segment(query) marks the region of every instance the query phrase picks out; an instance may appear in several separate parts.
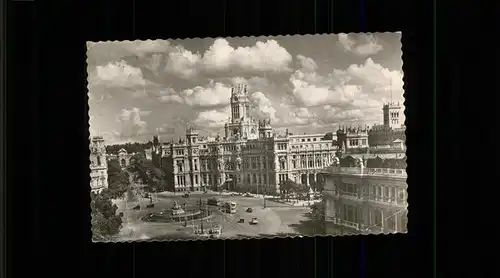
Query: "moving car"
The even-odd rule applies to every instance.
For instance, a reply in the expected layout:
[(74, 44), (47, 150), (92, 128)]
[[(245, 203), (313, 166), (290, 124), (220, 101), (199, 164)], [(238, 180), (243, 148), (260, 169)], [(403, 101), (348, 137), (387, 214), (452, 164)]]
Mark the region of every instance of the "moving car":
[(248, 213), (252, 213), (253, 211), (253, 209), (251, 208), (247, 208), (246, 212)]
[(259, 223), (258, 219), (254, 217), (255, 218), (252, 218), (249, 222), (250, 225), (257, 225)]
[(238, 223), (243, 223), (246, 221), (242, 218), (241, 217), (238, 221)]
[(187, 198), (188, 198), (191, 196), (187, 193), (186, 193), (182, 195), (182, 197)]
[(137, 205), (132, 208), (134, 210), (140, 210), (141, 207), (139, 206), (141, 205)]

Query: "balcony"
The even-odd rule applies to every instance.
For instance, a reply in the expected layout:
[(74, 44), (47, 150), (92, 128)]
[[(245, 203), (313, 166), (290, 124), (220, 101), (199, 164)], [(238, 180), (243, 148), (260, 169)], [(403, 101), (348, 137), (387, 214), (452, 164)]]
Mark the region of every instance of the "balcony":
[(376, 205), (394, 206), (405, 207), (408, 205), (407, 200), (394, 197), (384, 196), (376, 196), (372, 195), (362, 194), (335, 189), (333, 190), (325, 190), (322, 194), (326, 197), (332, 197), (336, 199), (343, 198), (351, 200), (360, 201), (370, 202)]
[(342, 174), (365, 175), (370, 176), (377, 176), (398, 177), (407, 177), (406, 170), (402, 169), (378, 168), (371, 168), (349, 167), (341, 167), (332, 166), (325, 168), (325, 173)]
[(344, 220), (340, 219), (339, 222), (340, 225), (351, 228), (358, 230), (360, 229), (360, 224), (355, 222), (347, 221), (349, 220)]

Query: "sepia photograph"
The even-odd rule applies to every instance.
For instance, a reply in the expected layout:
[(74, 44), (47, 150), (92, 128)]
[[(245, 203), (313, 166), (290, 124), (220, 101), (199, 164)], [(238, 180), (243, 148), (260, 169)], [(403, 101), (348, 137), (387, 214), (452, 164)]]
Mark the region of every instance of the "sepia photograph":
[(87, 59), (89, 118), (91, 228), (93, 242), (156, 241), (356, 235), (406, 233), (408, 222), (405, 115), (401, 32), (181, 39), (87, 42)]

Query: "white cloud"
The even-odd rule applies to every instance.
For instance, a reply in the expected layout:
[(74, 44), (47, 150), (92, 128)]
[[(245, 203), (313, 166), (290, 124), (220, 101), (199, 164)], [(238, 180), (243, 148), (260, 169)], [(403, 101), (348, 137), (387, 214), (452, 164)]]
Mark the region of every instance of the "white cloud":
[[(383, 45), (378, 44), (374, 36), (365, 34), (350, 35), (342, 33), (338, 35), (339, 43), (344, 50), (344, 51), (353, 53), (360, 56), (367, 56), (375, 54), (383, 50)], [(356, 36), (356, 38), (352, 37)]]
[[(290, 82), (293, 87), (292, 94), (297, 105), (307, 107), (338, 103), (347, 101), (349, 96), (351, 97), (355, 94), (360, 92), (360, 88), (357, 86), (350, 86), (342, 85), (332, 86), (319, 82), (313, 82), (317, 84), (310, 84), (311, 80), (299, 74), (295, 74), (290, 77)], [(318, 78), (317, 81), (323, 80), (323, 78)]]
[(169, 51), (171, 48), (170, 42), (165, 40), (147, 40), (143, 41), (137, 40), (136, 41), (126, 42), (122, 43), (123, 47), (132, 53), (141, 56), (148, 53), (152, 53), (165, 52)]
[[(381, 122), (381, 108), (383, 103), (391, 100), (391, 90), (393, 101), (403, 101), (403, 91), (402, 72), (385, 68), (369, 58), (361, 65), (352, 64), (345, 70), (335, 69), (325, 76), (318, 74), (314, 69), (313, 63), (307, 57), (301, 57), (302, 67), (291, 75), (289, 81), (292, 86), (291, 99), (283, 106), (290, 105), (302, 112), (290, 111), (295, 117), (287, 118), (287, 122), (293, 122), (298, 124), (305, 123), (313, 119), (326, 124), (330, 122), (363, 120), (367, 122)], [(303, 109), (307, 108), (310, 113)]]
[(89, 78), (89, 85), (94, 86), (92, 85), (103, 84), (113, 87), (124, 87), (141, 86), (145, 86), (146, 82), (140, 69), (133, 67), (129, 65), (124, 61), (117, 62), (111, 62), (104, 66), (97, 66), (94, 73), (89, 73), (95, 75), (90, 77)]
[(289, 70), (289, 64), (292, 60), (292, 56), (274, 40), (268, 40), (264, 42), (257, 42), (254, 46), (233, 48), (226, 39), (220, 38), (215, 40), (213, 44), (204, 54), (194, 53), (181, 46), (175, 47), (168, 55), (168, 61), (165, 70), (170, 73), (183, 78), (190, 78), (202, 71), (207, 72), (212, 72), (229, 71), (234, 69), (252, 72), (280, 72)]
[(197, 74), (199, 70), (198, 68), (201, 58), (199, 54), (193, 53), (181, 46), (177, 46), (174, 51), (169, 53), (167, 63), (165, 69), (166, 72), (176, 75), (183, 78), (189, 78)]
[(297, 55), (297, 59), (302, 70), (309, 71), (313, 72), (317, 70), (318, 67), (316, 63), (312, 58), (303, 56), (304, 55)]
[(227, 40), (220, 38), (215, 40), (212, 46), (207, 50), (203, 56), (203, 63), (206, 69), (211, 70), (227, 70), (231, 67), (237, 67), (245, 70), (264, 71), (284, 71), (288, 70), (288, 64), (292, 61), (292, 57), (285, 48), (281, 47), (275, 40), (268, 40), (264, 42), (258, 42), (254, 45), (256, 46), (232, 48)]
[(140, 118), (150, 115), (151, 111), (142, 111), (138, 108), (133, 108), (131, 109), (122, 109), (121, 113), (117, 117), (117, 122), (121, 125), (121, 129), (119, 132), (120, 137), (130, 138), (142, 135), (147, 133), (147, 123)]
[(354, 82), (362, 83), (376, 94), (385, 98), (385, 99), (389, 99), (392, 91), (392, 97), (399, 100), (403, 98), (403, 72), (396, 70), (390, 70), (375, 62), (370, 58), (368, 58), (363, 65), (352, 65), (347, 68), (346, 73), (352, 77)]
[(277, 120), (276, 115), (276, 110), (273, 106), (272, 102), (261, 92), (254, 92), (249, 98), (253, 105), (253, 109), (252, 113), (255, 118), (260, 119), (272, 119), (270, 120), (275, 121)]
[(316, 115), (310, 111), (309, 110), (308, 108), (304, 107), (298, 107), (294, 108), (290, 108), (288, 114), (285, 118), (283, 122), (288, 125), (306, 125), (312, 122), (316, 117)]
[(223, 106), (229, 104), (230, 98), (230, 88), (224, 84), (210, 80), (209, 84), (205, 87), (198, 86), (191, 89), (187, 89), (182, 91), (177, 94), (171, 91), (168, 95), (164, 95), (159, 97), (160, 102), (168, 103), (172, 102), (183, 103), (190, 106), (199, 107), (210, 108), (208, 107)]
[(199, 113), (197, 117), (193, 122), (195, 124), (201, 127), (205, 127), (212, 128), (219, 127), (217, 128), (223, 127), (226, 122), (228, 121), (230, 114), (230, 107), (226, 107), (226, 108), (218, 110), (214, 109), (213, 110), (203, 111)]

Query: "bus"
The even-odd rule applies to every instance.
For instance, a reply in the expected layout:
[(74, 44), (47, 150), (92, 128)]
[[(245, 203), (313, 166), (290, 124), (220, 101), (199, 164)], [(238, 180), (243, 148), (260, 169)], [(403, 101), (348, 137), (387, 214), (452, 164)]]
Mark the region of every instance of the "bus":
[(224, 204), (224, 211), (227, 213), (235, 214), (236, 212), (236, 203), (233, 201), (229, 201)]
[(222, 202), (222, 200), (218, 198), (217, 198), (213, 197), (215, 198), (210, 198), (207, 202), (208, 205), (215, 206), (221, 206)]

